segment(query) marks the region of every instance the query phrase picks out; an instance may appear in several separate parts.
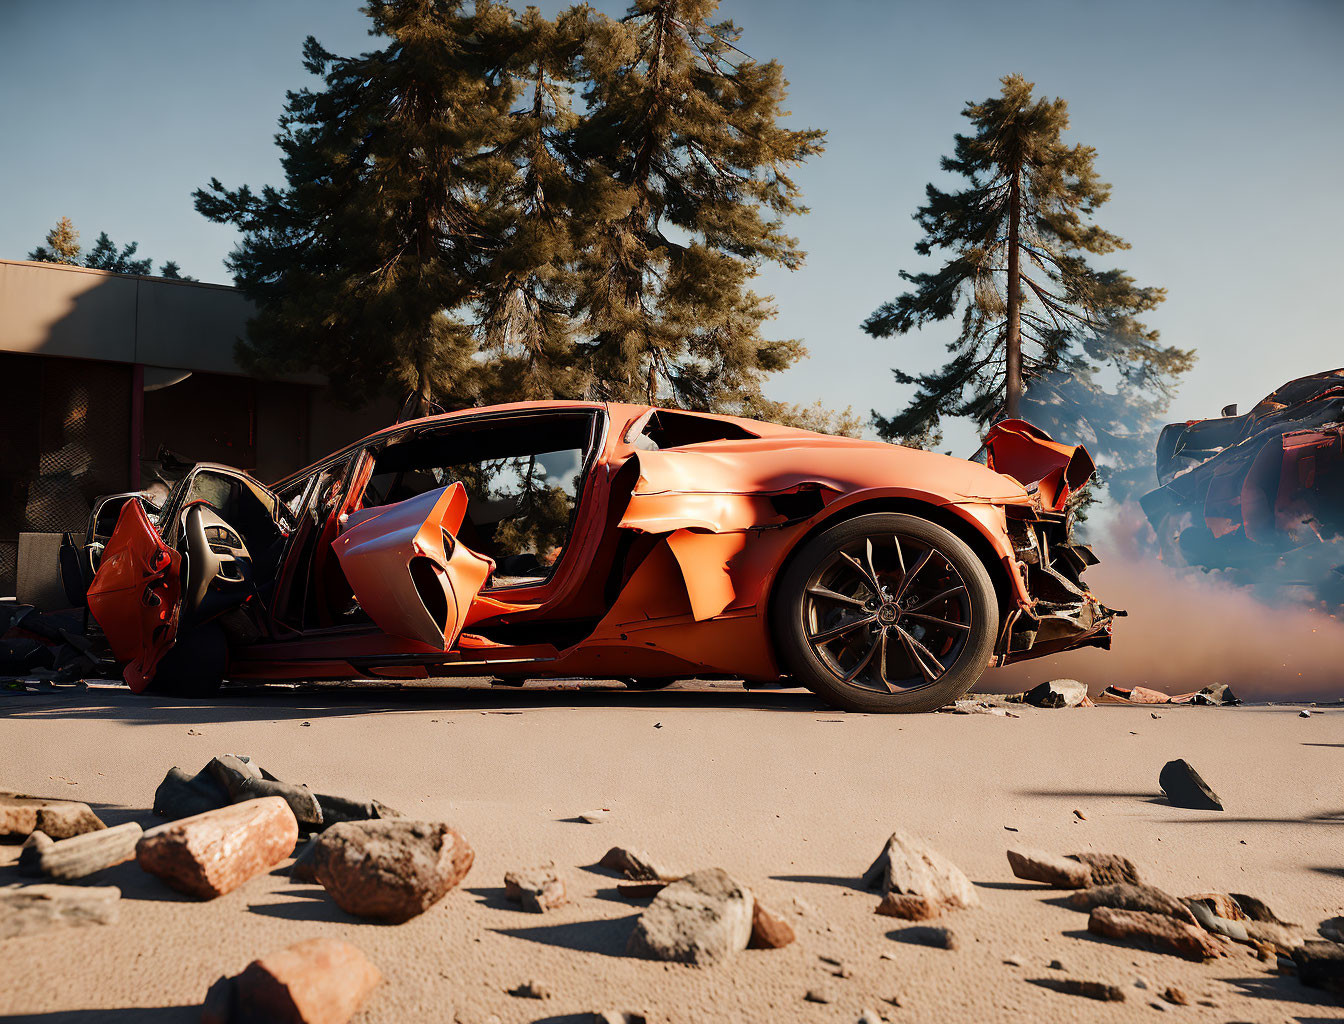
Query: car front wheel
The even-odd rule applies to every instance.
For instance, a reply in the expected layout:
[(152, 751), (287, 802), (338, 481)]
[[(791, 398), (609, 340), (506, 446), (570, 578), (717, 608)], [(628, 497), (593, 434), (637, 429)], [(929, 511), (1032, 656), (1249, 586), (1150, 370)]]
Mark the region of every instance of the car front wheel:
[(998, 602), (986, 568), (965, 542), (941, 526), (908, 514), (880, 513), (856, 517), (833, 526), (808, 542), (785, 571), (775, 591), (774, 624), (782, 661), (797, 681), (834, 705), (853, 711), (881, 713), (933, 711), (961, 697), (979, 680), (992, 655), (999, 626)]

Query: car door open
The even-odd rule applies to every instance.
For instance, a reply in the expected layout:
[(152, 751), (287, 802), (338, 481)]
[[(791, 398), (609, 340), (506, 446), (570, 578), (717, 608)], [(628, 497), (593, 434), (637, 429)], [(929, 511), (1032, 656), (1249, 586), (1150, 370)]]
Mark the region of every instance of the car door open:
[(382, 631), (446, 650), (457, 641), (469, 607), (495, 567), (493, 561), (472, 551), (455, 539), (467, 512), (468, 494), (460, 481), (397, 503), (350, 514), (331, 546), (361, 608)]

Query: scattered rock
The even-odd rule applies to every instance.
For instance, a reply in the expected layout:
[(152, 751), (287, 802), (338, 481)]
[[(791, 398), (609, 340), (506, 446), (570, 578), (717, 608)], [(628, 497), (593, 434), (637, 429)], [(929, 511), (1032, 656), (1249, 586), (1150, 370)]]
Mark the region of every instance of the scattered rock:
[(1090, 910), (1099, 907), (1163, 915), (1193, 926), (1198, 923), (1190, 908), (1178, 899), (1153, 886), (1119, 883), (1077, 891), (1070, 898), (1070, 903), (1075, 909)]
[(579, 814), (578, 816), (580, 821), (584, 823), (593, 824), (603, 823), (609, 819), (609, 811), (606, 809), (596, 809)]
[(1143, 990), (1147, 990), (1151, 988), (1151, 983), (1144, 977), (1140, 976), (1135, 978), (1133, 982), (1133, 987)]
[(1181, 901), (1188, 907), (1192, 902), (1200, 903), (1214, 915), (1230, 921), (1239, 921), (1246, 920), (1247, 916), (1234, 898), (1228, 894), (1220, 893), (1203, 893), (1187, 897)]
[(521, 905), (524, 911), (542, 913), (568, 903), (566, 885), (552, 864), (541, 867), (506, 873), (504, 880), (506, 898)]
[(848, 966), (844, 964), (840, 964), (831, 972), (833, 975), (842, 979), (849, 979), (853, 977), (853, 970)]
[(344, 821), (360, 821), (404, 817), (403, 813), (376, 800), (366, 801), (359, 801), (337, 795), (316, 794), (315, 798), (320, 809), (322, 825), (327, 826)]
[(796, 937), (793, 927), (783, 918), (769, 910), (757, 898), (753, 906), (751, 932), (748, 947), (755, 949), (770, 949), (781, 948), (794, 942)]
[(237, 977), (220, 979), (208, 992), (202, 1018), (204, 1024), (233, 1024), (250, 1021), (291, 1022), (295, 1024), (344, 1024), (355, 1015), (381, 981), (381, 974), (356, 946), (331, 938), (311, 938), (260, 958), (249, 964)]
[(621, 873), (631, 880), (642, 881), (663, 881), (674, 880), (678, 877), (654, 860), (645, 851), (617, 847), (613, 847), (598, 861), (598, 865)]
[(1311, 718), (1311, 712), (1307, 710), (1301, 710), (1298, 717), (1305, 718)]
[(1155, 712), (1151, 712), (1150, 715), (1151, 719), (1156, 720), (1160, 720), (1162, 716)]
[(267, 797), (221, 808), (156, 827), (143, 834), (136, 847), (136, 859), (142, 869), (161, 878), (172, 888), (205, 899), (215, 898), (234, 889), (251, 878), (268, 871), (291, 854), (297, 841), (298, 826), (287, 804), (279, 797)]
[(530, 980), (520, 984), (508, 992), (515, 997), (542, 1000), (550, 998), (551, 993), (548, 987), (535, 980)]
[(970, 881), (955, 865), (907, 833), (899, 831), (891, 835), (882, 851), (861, 879), (863, 887), (877, 890), (884, 895), (891, 892), (925, 897), (931, 901), (955, 908), (978, 907), (979, 900)]
[(307, 830), (315, 830), (323, 825), (323, 815), (317, 800), (307, 787), (282, 782), (264, 772), (247, 758), (228, 754), (211, 759), (203, 771), (226, 791), (231, 802), (237, 803), (266, 796), (278, 796), (286, 801), (299, 824)]
[(474, 852), (461, 835), (445, 823), (393, 818), (387, 820), (336, 823), (314, 841), (312, 874), (343, 910), (355, 915), (400, 923), (423, 912), (462, 880), (474, 862)]
[(35, 831), (41, 831), (55, 841), (107, 828), (87, 804), (75, 801), (38, 797), (0, 790), (0, 836), (15, 836), (26, 837)]
[(1293, 950), (1300, 946), (1305, 938), (1301, 927), (1268, 921), (1259, 921), (1245, 916), (1243, 908), (1233, 899), (1223, 894), (1211, 895), (1224, 895), (1224, 899), (1231, 899), (1239, 913), (1239, 917), (1226, 917), (1212, 909), (1216, 904), (1210, 899), (1189, 899), (1184, 902), (1199, 924), (1208, 931), (1258, 949), (1267, 948), (1277, 955), (1290, 956)]
[(807, 1001), (820, 1004), (828, 1004), (833, 1001), (831, 995), (826, 989), (808, 989), (803, 998)]
[(1190, 1001), (1187, 995), (1180, 988), (1173, 986), (1168, 986), (1161, 994), (1162, 998), (1169, 1003), (1174, 1005), (1185, 1006), (1189, 1005)]
[(1092, 885), (1099, 886), (1122, 883), (1129, 884), (1141, 884), (1141, 879), (1135, 865), (1127, 858), (1113, 854), (1086, 852), (1067, 854), (1068, 858), (1087, 865), (1090, 870)]
[(138, 823), (129, 822), (115, 827), (102, 829), (54, 842), (43, 831), (35, 831), (24, 845), (19, 858), (19, 867), (24, 873), (68, 880), (82, 878), (133, 858), (137, 844), (144, 831)]
[(176, 766), (170, 769), (155, 792), (153, 810), (156, 815), (171, 819), (190, 817), (226, 806), (231, 802), (227, 791), (214, 779), (204, 771), (193, 777)]
[(1015, 955), (1011, 955), (1003, 960), (1003, 964), (1016, 967), (1021, 967), (1025, 965), (1025, 961), (1021, 956)]
[(1168, 762), (1160, 772), (1159, 782), (1170, 803), (1175, 806), (1193, 809), (1223, 811), (1224, 807), (1217, 795), (1187, 761), (1180, 759)]
[(870, 1009), (861, 1010), (857, 1024), (886, 1024), (886, 1019), (882, 1017), (874, 1011)]
[(1024, 693), (1007, 698), (1010, 702), (1023, 703), (1037, 707), (1053, 709), (1077, 706), (1088, 696), (1087, 686), (1078, 680), (1061, 678), (1043, 683)]
[(1304, 985), (1329, 991), (1339, 996), (1344, 996), (1344, 945), (1326, 941), (1310, 940), (1293, 951), (1292, 960), (1296, 968), (1299, 981)]
[(1074, 859), (1057, 856), (1041, 850), (1026, 848), (1017, 848), (1007, 850), (1007, 858), (1014, 876), (1023, 879), (1041, 882), (1060, 889), (1082, 889), (1092, 884), (1092, 873), (1089, 866)]
[(1059, 959), (1052, 959), (1048, 965), (1049, 969), (1063, 971), (1067, 970), (1064, 965)]
[(719, 868), (695, 872), (663, 888), (640, 917), (629, 939), (627, 950), (630, 954), (646, 958), (706, 965), (721, 961), (746, 948), (751, 937), (754, 902), (751, 892)]
[(896, 932), (890, 933), (890, 937), (895, 940), (920, 945), (951, 950), (957, 949), (959, 945), (955, 933), (945, 927), (927, 926), (915, 926), (902, 929)]
[(1088, 931), (1105, 937), (1136, 942), (1164, 952), (1173, 952), (1192, 960), (1202, 960), (1225, 955), (1225, 950), (1216, 938), (1197, 926), (1160, 914), (1120, 909), (1107, 906), (1097, 906), (1091, 912), (1088, 923)]
[(0, 940), (36, 933), (55, 928), (115, 923), (118, 919), (120, 891), (117, 887), (98, 887), (37, 884), (0, 888)]
[(1080, 810), (1075, 808), (1072, 813), (1079, 820), (1087, 820), (1087, 816)]
[(885, 895), (875, 910), (877, 914), (906, 920), (917, 921), (934, 919), (942, 914), (944, 905), (931, 901), (926, 897), (889, 892)]
[(1093, 999), (1098, 1001), (1123, 1002), (1126, 998), (1125, 993), (1117, 986), (1101, 982), (1069, 978), (1063, 979), (1046, 979), (1038, 981), (1038, 983), (1067, 994)]

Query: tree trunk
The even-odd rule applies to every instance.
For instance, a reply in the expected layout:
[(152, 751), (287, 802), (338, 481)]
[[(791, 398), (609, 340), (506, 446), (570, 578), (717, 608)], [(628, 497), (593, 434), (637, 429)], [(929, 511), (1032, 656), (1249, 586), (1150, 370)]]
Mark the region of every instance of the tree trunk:
[(1020, 192), (1021, 168), (1014, 170), (1010, 187), (1007, 280), (1007, 323), (1005, 343), (1005, 365), (1006, 381), (1005, 418), (1019, 418), (1023, 383), (1022, 383), (1020, 261), (1019, 242), (1021, 197)]

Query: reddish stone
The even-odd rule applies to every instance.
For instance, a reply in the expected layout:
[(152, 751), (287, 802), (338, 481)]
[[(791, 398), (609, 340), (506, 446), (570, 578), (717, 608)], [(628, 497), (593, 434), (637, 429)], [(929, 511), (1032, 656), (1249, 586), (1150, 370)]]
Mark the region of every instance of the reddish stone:
[(1199, 927), (1160, 914), (1116, 909), (1099, 905), (1089, 914), (1088, 931), (1106, 937), (1139, 943), (1164, 952), (1174, 952), (1188, 959), (1201, 961), (1226, 955), (1225, 947), (1213, 936)]
[(382, 979), (380, 974), (359, 949), (348, 943), (330, 938), (312, 938), (267, 955), (249, 964), (239, 976), (216, 983), (207, 996), (204, 1019), (212, 1024), (230, 1021), (265, 1021), (269, 1024), (345, 1024), (359, 1010)]
[(0, 836), (26, 836), (40, 830), (53, 840), (59, 840), (106, 828), (105, 824), (96, 816), (87, 804), (74, 801), (37, 797), (8, 792), (0, 792)]
[(751, 936), (747, 947), (756, 949), (771, 948), (781, 948), (794, 942), (796, 937), (793, 927), (784, 919), (763, 906), (760, 901), (756, 899), (753, 910)]
[(945, 909), (943, 905), (926, 897), (891, 892), (886, 894), (875, 909), (876, 914), (907, 920), (916, 921), (933, 919), (941, 915)]
[(273, 868), (291, 854), (298, 839), (298, 823), (285, 800), (272, 796), (236, 804), (162, 825), (146, 832), (137, 845), (136, 859), (142, 869), (159, 877), (174, 889), (205, 899), (214, 898)]
[(1056, 888), (1067, 889), (1082, 889), (1092, 884), (1092, 873), (1089, 866), (1072, 859), (1058, 856), (1036, 849), (1019, 848), (1007, 850), (1007, 858), (1014, 876), (1022, 879), (1041, 882)]

